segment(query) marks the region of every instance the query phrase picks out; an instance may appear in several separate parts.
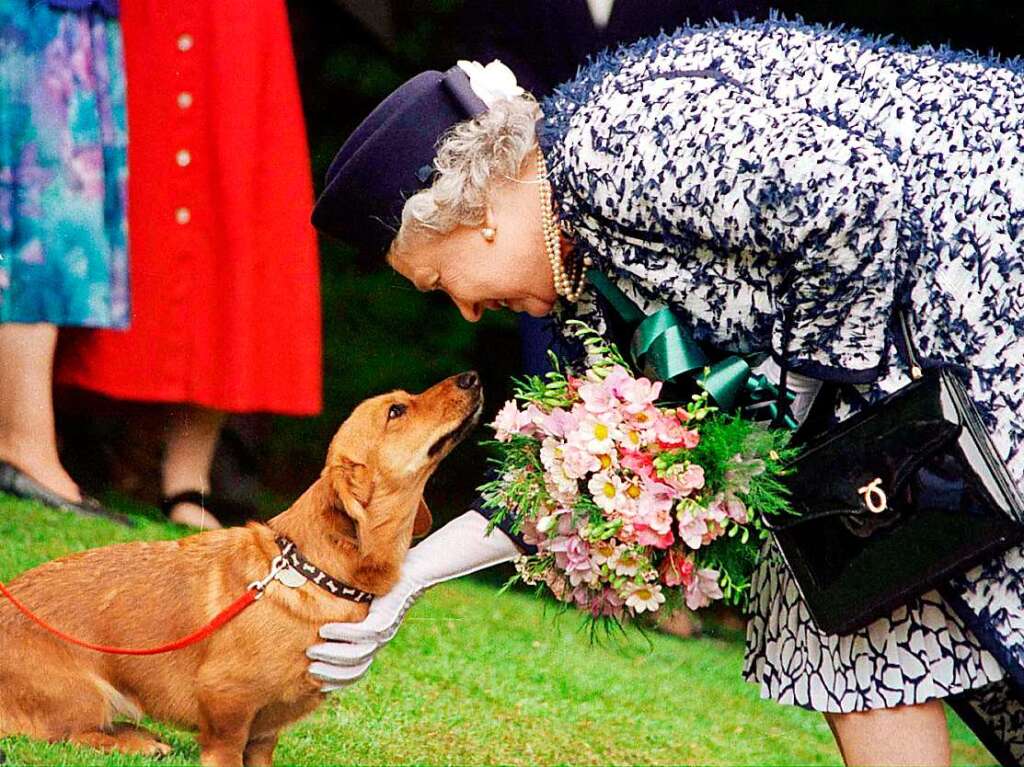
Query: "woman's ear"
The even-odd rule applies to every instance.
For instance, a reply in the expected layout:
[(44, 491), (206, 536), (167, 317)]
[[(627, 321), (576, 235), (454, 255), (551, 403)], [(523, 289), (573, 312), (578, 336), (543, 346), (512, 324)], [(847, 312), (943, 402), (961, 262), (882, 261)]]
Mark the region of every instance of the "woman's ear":
[(424, 499), (421, 498), (417, 510), (412, 533), (414, 539), (420, 538), (429, 533), (432, 526), (432, 515)]

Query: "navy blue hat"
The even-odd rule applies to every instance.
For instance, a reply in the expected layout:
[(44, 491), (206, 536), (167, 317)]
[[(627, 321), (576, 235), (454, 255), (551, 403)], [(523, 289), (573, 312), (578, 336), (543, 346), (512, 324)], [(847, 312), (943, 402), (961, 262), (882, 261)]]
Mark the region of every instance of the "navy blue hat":
[(398, 228), (402, 208), (406, 199), (430, 184), (438, 139), (452, 126), (487, 110), (486, 104), (471, 90), (469, 76), (456, 65), (446, 72), (426, 71), (408, 80), (387, 97), (354, 131), (338, 152), (327, 171), (325, 188), (314, 206), (312, 221), (317, 229), (379, 255), (388, 248)]

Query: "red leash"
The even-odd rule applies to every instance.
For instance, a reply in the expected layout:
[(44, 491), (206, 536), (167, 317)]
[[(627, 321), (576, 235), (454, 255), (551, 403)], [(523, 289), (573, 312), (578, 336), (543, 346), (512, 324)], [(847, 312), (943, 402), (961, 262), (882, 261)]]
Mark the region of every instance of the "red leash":
[(181, 649), (204, 640), (237, 616), (262, 596), (266, 586), (280, 568), (275, 559), (270, 575), (262, 581), (252, 582), (245, 593), (212, 619), (207, 625), (195, 632), (174, 642), (153, 648), (137, 649), (113, 647), (91, 643), (71, 636), (53, 627), (34, 614), (11, 593), (4, 584), (0, 581), (0, 594), (8, 599), (22, 614), (48, 632), (66, 642), (91, 650), (108, 654), (138, 656), (147, 656), (167, 653)]

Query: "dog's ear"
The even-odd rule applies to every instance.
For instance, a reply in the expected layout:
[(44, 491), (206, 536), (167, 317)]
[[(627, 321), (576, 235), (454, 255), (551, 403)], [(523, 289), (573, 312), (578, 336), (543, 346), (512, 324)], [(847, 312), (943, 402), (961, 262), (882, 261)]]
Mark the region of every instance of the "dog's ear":
[(421, 498), (418, 505), (412, 533), (414, 539), (420, 538), (429, 533), (432, 526), (432, 515), (428, 506), (423, 498)]
[(357, 523), (366, 521), (366, 512), (365, 508), (369, 503), (373, 494), (373, 472), (365, 465), (343, 456), (335, 463), (329, 467), (329, 481), (331, 486), (345, 510)]

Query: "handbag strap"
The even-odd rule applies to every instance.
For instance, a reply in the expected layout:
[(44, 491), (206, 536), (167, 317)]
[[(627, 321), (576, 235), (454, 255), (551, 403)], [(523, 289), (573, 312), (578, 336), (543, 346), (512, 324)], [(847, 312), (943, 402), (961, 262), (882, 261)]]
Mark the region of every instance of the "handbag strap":
[(910, 375), (913, 380), (917, 380), (923, 377), (923, 371), (920, 362), (918, 352), (911, 337), (909, 330), (909, 321), (907, 317), (905, 309), (900, 308), (895, 311), (896, 320), (896, 324), (902, 341), (903, 351), (910, 369)]

